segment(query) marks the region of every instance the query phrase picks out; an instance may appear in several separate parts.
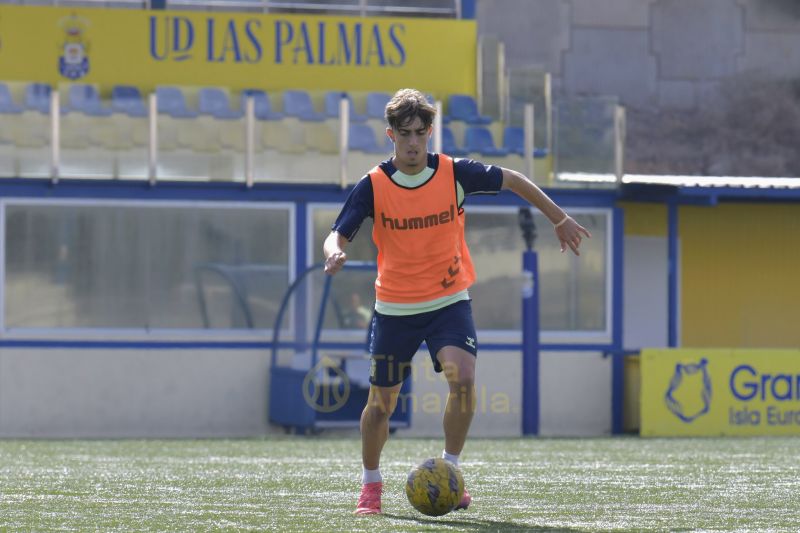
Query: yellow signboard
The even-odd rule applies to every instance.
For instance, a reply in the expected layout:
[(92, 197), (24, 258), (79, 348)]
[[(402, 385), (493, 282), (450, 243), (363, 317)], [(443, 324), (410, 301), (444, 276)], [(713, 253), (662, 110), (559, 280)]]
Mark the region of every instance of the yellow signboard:
[(641, 436), (800, 435), (800, 350), (679, 349), (646, 349), (641, 355)]
[(403, 87), (413, 87), (435, 94), (465, 93), (474, 95), (476, 83), (476, 26), (474, 21), (430, 19), (378, 18), (269, 14), (186, 12), (180, 11), (31, 7), (0, 5), (0, 79), (54, 83), (68, 81), (103, 85), (124, 84), (150, 89), (158, 85), (224, 86), (234, 89), (257, 88), (272, 90), (294, 89), (392, 92)]

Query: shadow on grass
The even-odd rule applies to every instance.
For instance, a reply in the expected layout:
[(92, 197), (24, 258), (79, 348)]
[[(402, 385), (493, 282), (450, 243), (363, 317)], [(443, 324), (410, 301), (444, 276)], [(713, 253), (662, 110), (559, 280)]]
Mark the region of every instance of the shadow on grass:
[(465, 517), (464, 519), (444, 519), (426, 518), (422, 516), (397, 515), (383, 512), (382, 516), (386, 518), (416, 523), (423, 526), (444, 526), (456, 528), (461, 531), (523, 531), (546, 532), (574, 532), (579, 530), (561, 528), (551, 528), (539, 526), (532, 526), (528, 524), (477, 518), (471, 519)]

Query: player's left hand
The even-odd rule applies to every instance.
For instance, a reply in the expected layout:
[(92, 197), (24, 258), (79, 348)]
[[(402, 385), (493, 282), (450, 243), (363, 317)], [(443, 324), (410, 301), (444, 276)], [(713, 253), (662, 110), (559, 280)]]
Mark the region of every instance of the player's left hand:
[(580, 255), (579, 248), (584, 235), (587, 238), (591, 238), (590, 232), (580, 225), (571, 217), (567, 217), (567, 221), (555, 228), (555, 232), (560, 242), (561, 247), (560, 250), (562, 253), (569, 247), (575, 255)]

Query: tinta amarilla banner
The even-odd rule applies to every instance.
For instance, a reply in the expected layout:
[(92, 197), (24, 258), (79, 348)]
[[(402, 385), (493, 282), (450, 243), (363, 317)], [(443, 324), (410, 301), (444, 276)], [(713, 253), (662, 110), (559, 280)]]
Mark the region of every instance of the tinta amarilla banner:
[(641, 436), (800, 435), (800, 350), (652, 349), (646, 349), (641, 355)]
[(341, 17), (270, 14), (186, 12), (181, 11), (29, 7), (0, 5), (0, 79), (5, 81), (70, 82), (135, 85), (147, 90), (159, 85), (225, 86), (235, 89), (256, 88), (278, 90), (291, 89), (393, 92), (402, 87), (413, 87), (432, 93), (476, 93), (476, 21), (431, 19)]

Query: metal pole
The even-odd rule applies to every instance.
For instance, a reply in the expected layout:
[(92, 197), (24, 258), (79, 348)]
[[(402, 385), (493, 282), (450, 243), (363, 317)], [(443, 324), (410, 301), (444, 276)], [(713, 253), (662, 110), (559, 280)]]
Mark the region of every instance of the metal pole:
[(154, 92), (149, 95), (148, 102), (149, 135), (148, 138), (148, 178), (151, 186), (156, 184), (157, 174), (157, 150), (158, 142), (157, 119), (157, 94)]
[(526, 172), (529, 179), (535, 182), (534, 155), (535, 144), (534, 141), (534, 105), (531, 103), (526, 103), (524, 107), (524, 157)]
[(522, 435), (535, 435), (539, 433), (540, 396), (539, 385), (539, 351), (540, 347), (539, 334), (538, 260), (536, 252), (529, 250), (523, 252), (522, 326), (522, 371), (523, 375), (522, 392)]
[(51, 130), (51, 156), (50, 175), (52, 184), (57, 184), (59, 179), (60, 159), (60, 99), (58, 90), (52, 90), (50, 94), (50, 108)]
[(434, 121), (433, 136), (433, 152), (438, 153), (442, 153), (442, 102), (437, 99), (434, 105), (436, 110)]
[(615, 141), (614, 148), (614, 161), (616, 180), (617, 184), (621, 184), (624, 171), (624, 149), (625, 139), (626, 117), (624, 107), (616, 105), (614, 115), (614, 137)]
[(255, 117), (254, 115), (255, 111), (254, 98), (251, 94), (246, 97), (245, 108), (246, 113), (245, 116), (245, 179), (247, 188), (252, 188), (254, 183), (254, 173)]
[(668, 346), (674, 348), (679, 346), (679, 285), (678, 281), (679, 271), (679, 219), (678, 204), (673, 200), (669, 200), (667, 206), (667, 227), (668, 233), (667, 237), (668, 255)]
[(347, 185), (347, 159), (349, 144), (349, 100), (343, 92), (339, 105), (340, 135), (339, 134), (340, 144), (340, 185), (343, 190)]
[(612, 357), (612, 434), (621, 434), (624, 428), (625, 378), (625, 354), (623, 348), (624, 294), (624, 209), (614, 206), (612, 218), (612, 312), (612, 342), (614, 353)]
[(539, 330), (538, 263), (537, 254), (533, 250), (536, 237), (536, 229), (532, 212), (529, 207), (520, 207), (518, 216), (518, 220), (526, 250), (523, 254), (522, 272), (523, 276), (522, 299), (522, 429), (523, 435), (534, 435), (539, 433), (539, 353), (540, 347)]

